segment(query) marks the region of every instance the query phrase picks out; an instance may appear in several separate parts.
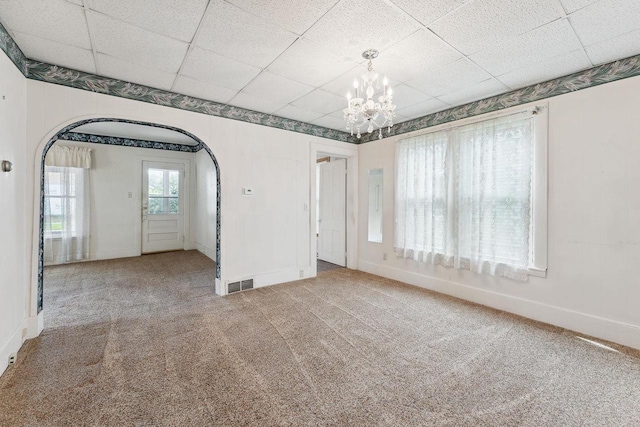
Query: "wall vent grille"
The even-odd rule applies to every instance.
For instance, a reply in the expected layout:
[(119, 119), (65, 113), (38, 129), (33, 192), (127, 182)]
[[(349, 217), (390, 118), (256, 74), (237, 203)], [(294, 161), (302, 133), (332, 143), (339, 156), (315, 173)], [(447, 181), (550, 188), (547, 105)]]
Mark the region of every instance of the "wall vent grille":
[(253, 289), (254, 285), (254, 283), (253, 279), (248, 279), (244, 280), (230, 283), (228, 283), (227, 288), (227, 293), (229, 294), (237, 292), (246, 290)]
[(239, 292), (241, 289), (241, 283), (239, 280), (238, 282), (228, 283), (228, 293), (230, 293)]

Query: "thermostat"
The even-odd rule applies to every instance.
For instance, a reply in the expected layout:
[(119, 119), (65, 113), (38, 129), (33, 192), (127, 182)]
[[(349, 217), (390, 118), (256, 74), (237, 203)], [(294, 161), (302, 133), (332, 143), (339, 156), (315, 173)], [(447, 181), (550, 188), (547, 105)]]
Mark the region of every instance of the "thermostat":
[(243, 187), (243, 194), (246, 195), (253, 195), (253, 188), (247, 187)]

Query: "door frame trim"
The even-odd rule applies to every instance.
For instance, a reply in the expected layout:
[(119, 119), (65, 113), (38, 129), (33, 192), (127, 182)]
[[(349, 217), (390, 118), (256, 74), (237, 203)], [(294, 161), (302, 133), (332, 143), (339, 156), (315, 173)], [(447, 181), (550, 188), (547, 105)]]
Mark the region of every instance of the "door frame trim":
[(316, 212), (315, 200), (316, 194), (316, 167), (318, 155), (324, 155), (345, 158), (347, 162), (346, 213), (346, 264), (349, 269), (357, 269), (358, 251), (357, 233), (358, 229), (358, 147), (340, 143), (328, 144), (310, 143), (309, 174), (309, 258), (311, 277), (317, 276), (317, 264), (316, 259), (317, 238), (315, 230)]
[[(182, 213), (183, 217), (182, 232), (183, 237), (182, 248), (185, 251), (189, 245), (191, 237), (190, 229), (191, 225), (191, 176), (191, 162), (187, 159), (174, 159), (157, 157), (157, 158), (146, 156), (138, 156), (138, 163), (139, 171), (138, 175), (141, 181), (140, 207), (144, 204), (143, 196), (145, 191), (144, 184), (145, 180), (144, 173), (144, 163), (165, 164), (177, 164), (183, 166), (183, 177), (181, 178), (182, 192), (178, 195), (182, 200)], [(140, 211), (139, 224), (139, 229), (136, 231), (140, 240), (139, 248), (141, 255), (145, 253), (143, 249), (144, 245), (144, 226), (141, 213)]]
[[(330, 227), (325, 223), (327, 219), (322, 216), (322, 208), (320, 213), (316, 212), (316, 216), (320, 216), (322, 221), (319, 225), (318, 242), (317, 258), (327, 262), (346, 267), (347, 258), (346, 237), (347, 208), (346, 203), (347, 197), (346, 193), (347, 177), (347, 158), (333, 156), (333, 158), (327, 157), (323, 159), (331, 159), (316, 164), (316, 169), (328, 168), (328, 171), (331, 175), (331, 198), (335, 197), (334, 190), (341, 187), (340, 191), (344, 194), (341, 201), (335, 199), (330, 201), (331, 205), (331, 211), (336, 206), (332, 203), (343, 203), (343, 208), (341, 218), (334, 218), (332, 212), (330, 215)], [(330, 239), (332, 248), (329, 254), (323, 250), (323, 240), (319, 238), (323, 236), (323, 229), (332, 234), (336, 230), (335, 221), (339, 220), (342, 223), (340, 228), (344, 227), (343, 237), (344, 239), (344, 244), (339, 253), (335, 253), (333, 249), (334, 239), (332, 235)], [(319, 174), (320, 179), (318, 196), (319, 202), (317, 208), (321, 208), (326, 201), (323, 197), (322, 170)], [(338, 179), (342, 181), (340, 187), (334, 186), (336, 177), (334, 169), (338, 163), (344, 161), (344, 173), (341, 167)], [(315, 186), (318, 187), (318, 181)], [(318, 178), (318, 173), (315, 177)]]

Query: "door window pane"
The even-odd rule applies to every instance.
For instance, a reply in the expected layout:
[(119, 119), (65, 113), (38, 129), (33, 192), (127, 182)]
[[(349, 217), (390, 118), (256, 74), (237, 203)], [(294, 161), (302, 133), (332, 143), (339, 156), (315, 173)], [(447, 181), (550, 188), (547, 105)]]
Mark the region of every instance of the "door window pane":
[(180, 170), (174, 170), (156, 169), (148, 168), (148, 214), (152, 215), (169, 214), (179, 214), (179, 208)]

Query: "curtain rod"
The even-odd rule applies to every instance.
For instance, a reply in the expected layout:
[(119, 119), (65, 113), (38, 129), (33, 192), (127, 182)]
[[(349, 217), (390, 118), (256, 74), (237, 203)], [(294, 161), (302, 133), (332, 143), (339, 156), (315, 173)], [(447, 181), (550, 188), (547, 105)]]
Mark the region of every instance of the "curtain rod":
[(511, 112), (506, 112), (502, 110), (484, 114), (484, 115), (477, 116), (461, 119), (446, 123), (421, 129), (410, 133), (404, 138), (396, 140), (396, 143), (408, 138), (424, 135), (452, 128), (489, 120), (497, 116), (504, 117), (521, 114), (529, 112), (533, 115), (536, 115), (547, 107), (546, 103), (545, 105), (538, 105), (529, 107)]

